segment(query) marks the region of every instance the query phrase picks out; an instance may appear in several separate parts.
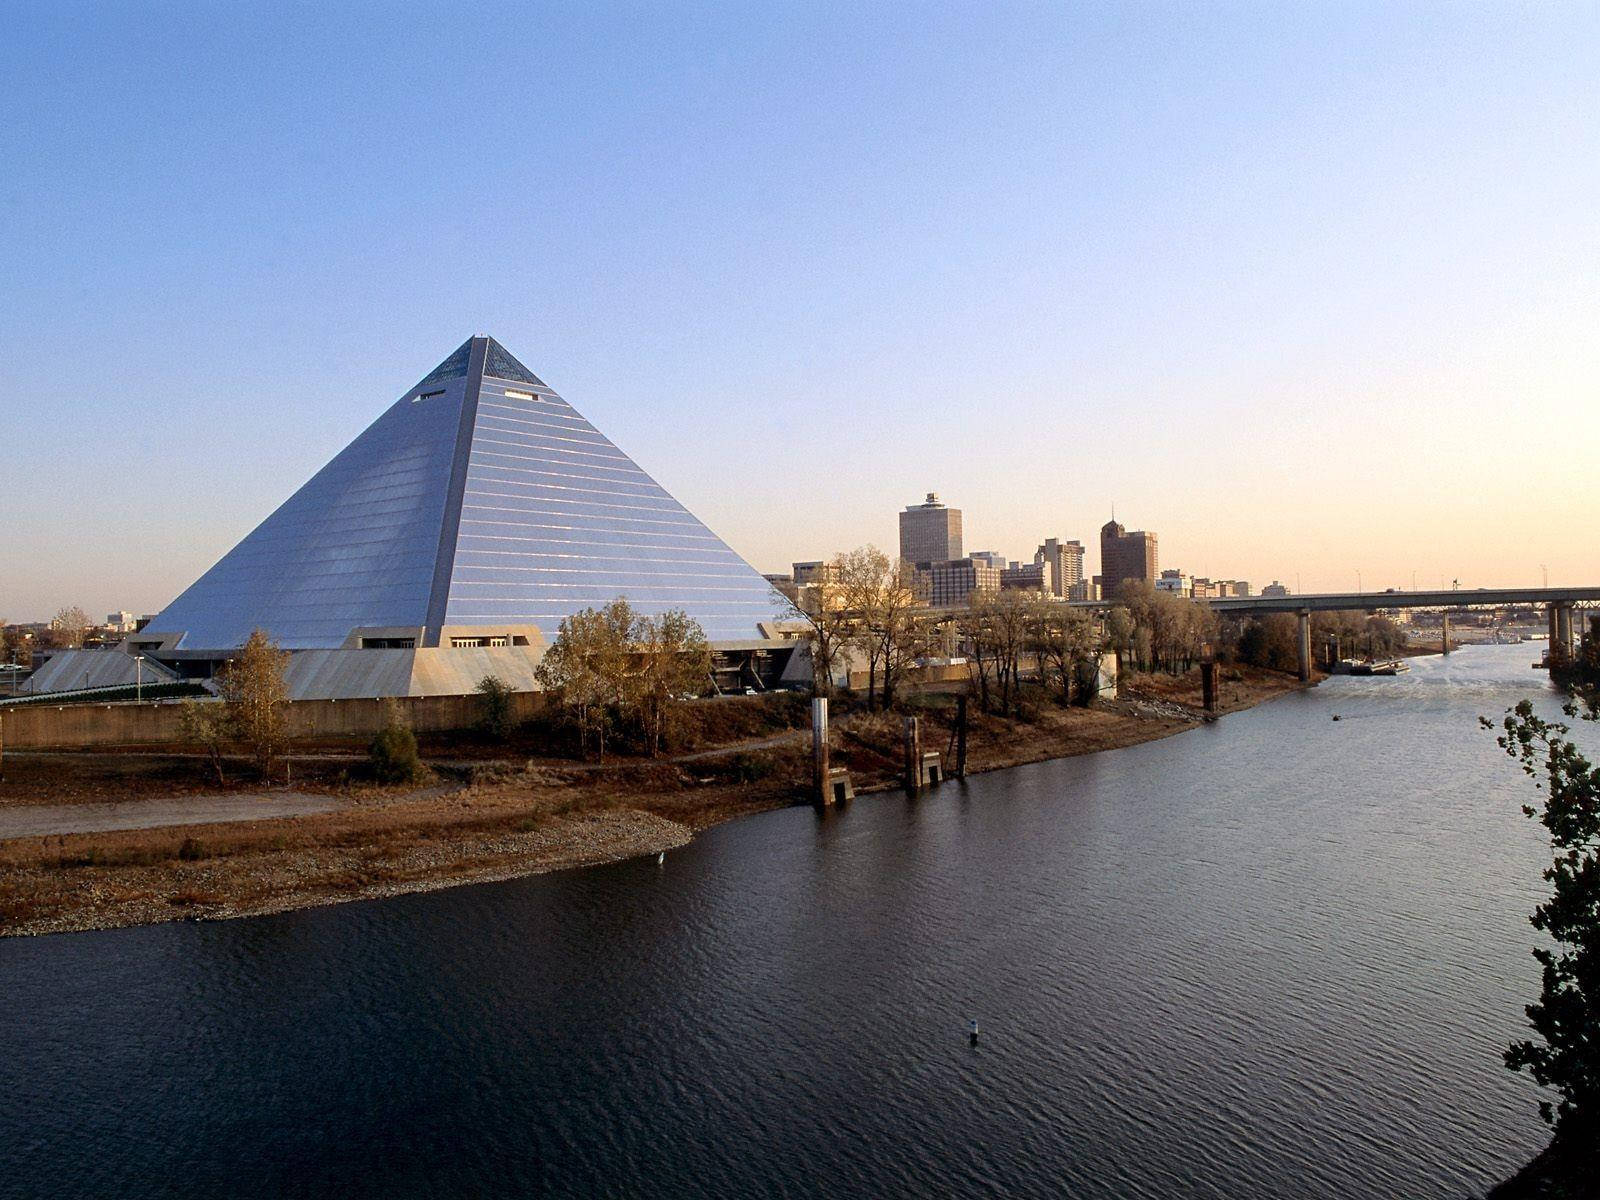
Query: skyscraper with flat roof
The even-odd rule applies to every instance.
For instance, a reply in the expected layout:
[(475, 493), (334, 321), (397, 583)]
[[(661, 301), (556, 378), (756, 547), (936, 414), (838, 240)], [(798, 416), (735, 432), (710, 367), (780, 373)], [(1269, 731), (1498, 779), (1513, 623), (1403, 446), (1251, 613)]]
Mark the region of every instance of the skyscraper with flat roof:
[(1144, 531), (1128, 531), (1113, 519), (1103, 526), (1100, 532), (1101, 546), (1101, 573), (1103, 594), (1113, 598), (1117, 588), (1124, 580), (1133, 579), (1153, 585), (1159, 576), (1156, 534)]
[(906, 508), (899, 514), (900, 558), (909, 563), (921, 565), (954, 561), (962, 558), (962, 513), (941, 503), (936, 493), (929, 492), (923, 504)]
[(1036, 551), (1034, 562), (1045, 565), (1047, 590), (1057, 597), (1069, 597), (1073, 587), (1083, 580), (1084, 547), (1081, 542), (1075, 539), (1063, 542), (1056, 538), (1048, 538)]

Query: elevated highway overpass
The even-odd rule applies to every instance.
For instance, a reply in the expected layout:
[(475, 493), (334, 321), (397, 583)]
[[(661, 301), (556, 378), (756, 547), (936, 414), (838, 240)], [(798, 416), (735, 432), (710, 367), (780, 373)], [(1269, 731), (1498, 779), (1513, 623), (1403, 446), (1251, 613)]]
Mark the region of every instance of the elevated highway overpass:
[[(1395, 609), (1436, 609), (1442, 612), (1443, 649), (1449, 653), (1449, 611), (1453, 609), (1543, 605), (1547, 611), (1551, 650), (1562, 649), (1570, 655), (1574, 649), (1573, 611), (1578, 608), (1600, 607), (1600, 586), (1556, 588), (1546, 587), (1458, 590), (1438, 590), (1308, 594), (1277, 597), (1250, 596), (1213, 599), (1207, 602), (1212, 611), (1225, 615), (1254, 616), (1282, 613), (1299, 617), (1299, 675), (1307, 680), (1311, 673), (1310, 614), (1321, 611), (1362, 611), (1372, 613)], [(1115, 601), (1079, 601), (1074, 606), (1099, 610), (1111, 608)]]

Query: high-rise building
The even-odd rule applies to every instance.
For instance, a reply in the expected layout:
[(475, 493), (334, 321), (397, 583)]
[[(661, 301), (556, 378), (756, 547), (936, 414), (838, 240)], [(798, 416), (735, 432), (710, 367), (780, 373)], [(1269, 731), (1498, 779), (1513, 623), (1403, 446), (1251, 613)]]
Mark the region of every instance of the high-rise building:
[(1068, 597), (1073, 587), (1083, 580), (1084, 547), (1081, 542), (1075, 539), (1063, 542), (1055, 538), (1048, 538), (1036, 551), (1034, 561), (1044, 565), (1047, 590), (1057, 597)]
[(918, 566), (959, 560), (964, 557), (962, 547), (962, 510), (949, 508), (940, 502), (936, 493), (929, 492), (923, 504), (906, 508), (899, 514), (900, 559)]
[(830, 561), (811, 561), (807, 562), (793, 562), (792, 567), (793, 582), (798, 586), (805, 586), (834, 581), (837, 579), (837, 567)]
[(1261, 594), (1263, 598), (1281, 598), (1290, 596), (1290, 590), (1284, 585), (1275, 579), (1272, 583), (1263, 588)]
[(1125, 580), (1132, 579), (1153, 585), (1159, 576), (1156, 534), (1143, 531), (1127, 532), (1122, 525), (1112, 519), (1100, 530), (1101, 548), (1101, 576), (1104, 595), (1114, 596), (1119, 585)]
[(1004, 569), (1008, 565), (1005, 556), (999, 552), (986, 550), (971, 553), (968, 557), (997, 569)]
[(918, 567), (916, 573), (917, 590), (931, 607), (946, 608), (967, 605), (973, 592), (994, 592), (1000, 589), (1002, 571), (970, 557), (957, 560), (933, 563)]
[(1003, 590), (1023, 590), (1050, 594), (1051, 567), (1041, 559), (1030, 563), (1013, 563), (1000, 572), (1000, 585)]

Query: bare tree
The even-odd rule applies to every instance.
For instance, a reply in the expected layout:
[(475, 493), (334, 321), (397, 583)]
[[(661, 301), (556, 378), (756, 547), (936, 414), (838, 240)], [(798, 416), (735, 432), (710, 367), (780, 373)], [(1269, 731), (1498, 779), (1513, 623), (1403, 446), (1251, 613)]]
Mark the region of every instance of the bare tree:
[(969, 609), (957, 620), (978, 669), (980, 705), (986, 709), (1008, 714), (1015, 711), (1018, 700), (1022, 656), (1034, 635), (1038, 612), (1042, 603), (1037, 594), (1019, 589), (1007, 589), (994, 593), (973, 593), (969, 599)]
[(91, 623), (86, 613), (80, 607), (71, 606), (60, 609), (50, 623), (52, 640), (57, 647), (69, 649), (81, 647)]
[(1053, 680), (1059, 689), (1061, 702), (1067, 704), (1087, 699), (1082, 694), (1074, 696), (1074, 688), (1083, 691), (1086, 664), (1097, 658), (1098, 637), (1093, 622), (1086, 613), (1046, 602), (1037, 609), (1030, 643), (1038, 657), (1042, 681)]
[(913, 585), (913, 573), (909, 565), (892, 559), (871, 544), (835, 558), (841, 604), (850, 621), (848, 641), (866, 655), (868, 670), (868, 707), (892, 705), (896, 683), (905, 666), (923, 650), (927, 636), (926, 608)]
[(257, 628), (249, 637), (239, 653), (216, 677), (220, 691), (239, 739), (249, 747), (261, 772), (267, 775), (284, 739), (284, 708), (289, 698), (283, 672), (290, 656), (273, 642), (263, 630)]
[[(807, 624), (806, 634), (812, 662), (812, 695), (824, 697), (832, 695), (834, 674), (845, 651), (853, 630), (853, 615), (848, 608), (845, 590), (841, 582), (844, 555), (834, 557), (819, 574), (817, 579), (803, 589), (797, 589), (796, 610)], [(788, 617), (793, 615), (786, 607), (781, 615)]]

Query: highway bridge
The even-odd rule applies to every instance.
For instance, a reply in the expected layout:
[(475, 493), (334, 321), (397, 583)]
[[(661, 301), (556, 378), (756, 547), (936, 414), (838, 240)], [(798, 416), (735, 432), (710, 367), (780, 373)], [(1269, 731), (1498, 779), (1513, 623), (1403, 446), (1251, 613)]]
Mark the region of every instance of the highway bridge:
[[(1559, 588), (1543, 587), (1495, 589), (1325, 593), (1269, 597), (1257, 596), (1221, 598), (1206, 601), (1213, 611), (1227, 616), (1258, 616), (1276, 613), (1295, 614), (1299, 620), (1299, 678), (1309, 679), (1311, 671), (1310, 613), (1322, 611), (1362, 611), (1372, 613), (1397, 609), (1434, 609), (1442, 611), (1443, 650), (1449, 651), (1449, 611), (1486, 607), (1545, 606), (1549, 625), (1549, 643), (1552, 651), (1561, 648), (1569, 655), (1575, 650), (1573, 613), (1576, 608), (1600, 607), (1600, 586)], [(1112, 607), (1115, 601), (1079, 601), (1075, 606), (1101, 610)]]

